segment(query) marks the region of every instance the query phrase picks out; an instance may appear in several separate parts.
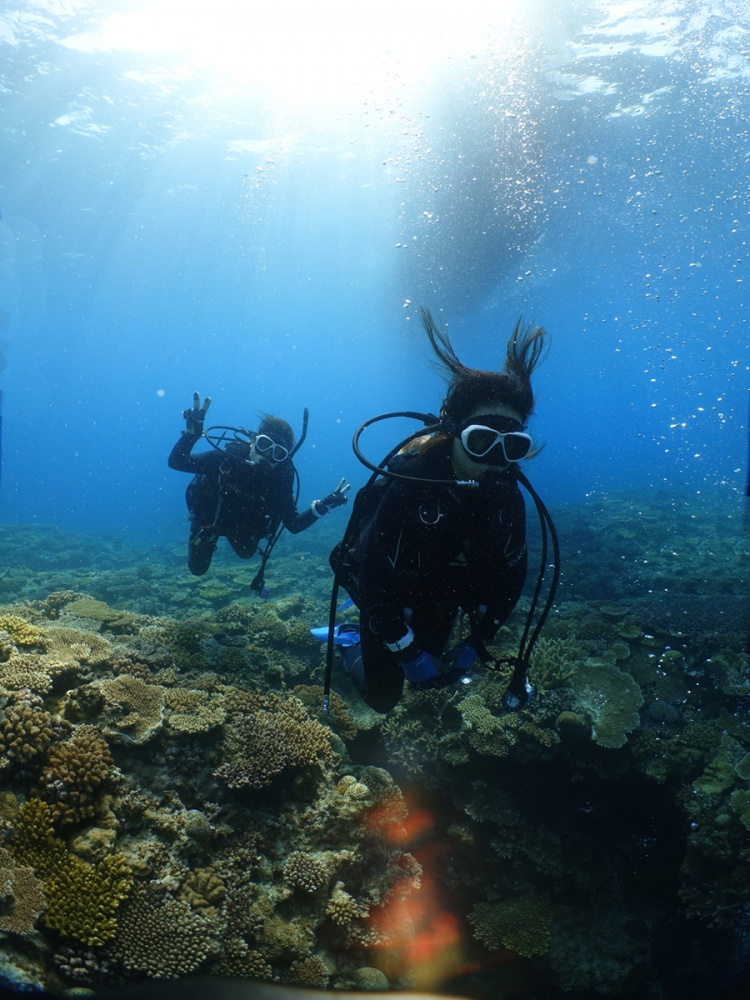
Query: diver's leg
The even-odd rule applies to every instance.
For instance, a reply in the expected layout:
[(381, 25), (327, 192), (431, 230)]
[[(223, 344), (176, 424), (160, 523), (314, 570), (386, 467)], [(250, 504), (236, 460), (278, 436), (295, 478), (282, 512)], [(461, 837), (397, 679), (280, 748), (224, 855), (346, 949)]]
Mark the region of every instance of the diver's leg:
[(228, 541), (236, 555), (242, 559), (250, 559), (257, 552), (259, 540), (255, 534), (242, 529), (242, 527), (235, 526), (226, 532), (226, 536)]
[(402, 694), (404, 683), (404, 675), (395, 655), (386, 649), (381, 639), (372, 633), (367, 622), (367, 616), (362, 613), (360, 627), (360, 644), (341, 648), (345, 668), (366, 703), (379, 713), (387, 713), (398, 703)]
[(211, 525), (201, 525), (196, 521), (192, 521), (188, 545), (188, 568), (193, 575), (200, 576), (206, 573), (210, 565), (217, 543), (218, 535)]

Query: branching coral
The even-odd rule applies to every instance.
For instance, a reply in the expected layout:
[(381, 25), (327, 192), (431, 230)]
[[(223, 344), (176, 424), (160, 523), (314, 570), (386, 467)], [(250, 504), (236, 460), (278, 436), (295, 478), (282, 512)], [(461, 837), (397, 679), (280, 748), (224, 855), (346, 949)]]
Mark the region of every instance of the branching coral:
[(320, 763), (332, 759), (334, 755), (330, 745), (331, 732), (310, 717), (299, 699), (293, 697), (283, 698), (275, 694), (262, 695), (254, 694), (249, 700), (253, 707), (249, 714), (236, 717), (228, 724), (225, 745), (226, 761), (213, 773), (231, 788), (261, 788), (271, 784), (274, 779), (284, 771)]
[(580, 661), (582, 657), (582, 651), (576, 642), (570, 639), (555, 638), (549, 639), (541, 637), (536, 642), (531, 663), (530, 679), (534, 686), (541, 692), (564, 685), (572, 675), (575, 669), (576, 661)]
[(311, 894), (326, 884), (330, 875), (330, 870), (326, 861), (307, 852), (299, 851), (293, 851), (286, 859), (283, 869), (284, 880), (289, 885)]
[(114, 780), (114, 762), (106, 742), (93, 726), (81, 725), (68, 740), (54, 745), (47, 754), (47, 761), (40, 778), (41, 795), (49, 802), (53, 821), (59, 826), (76, 823), (95, 815), (97, 803), (102, 788)]
[(42, 699), (28, 691), (22, 691), (10, 698), (5, 706), (3, 716), (0, 720), (0, 767), (9, 762), (24, 764), (44, 753), (53, 739), (54, 733), (52, 716), (42, 706)]
[(1, 614), (0, 619), (0, 631), (7, 633), (14, 644), (19, 647), (45, 647), (45, 637), (43, 632), (21, 616), (13, 614)]
[(219, 947), (211, 932), (216, 928), (211, 920), (192, 909), (186, 899), (171, 899), (161, 905), (152, 905), (141, 895), (135, 895), (123, 908), (118, 918), (116, 935), (109, 949), (127, 968), (157, 979), (177, 977), (193, 972)]

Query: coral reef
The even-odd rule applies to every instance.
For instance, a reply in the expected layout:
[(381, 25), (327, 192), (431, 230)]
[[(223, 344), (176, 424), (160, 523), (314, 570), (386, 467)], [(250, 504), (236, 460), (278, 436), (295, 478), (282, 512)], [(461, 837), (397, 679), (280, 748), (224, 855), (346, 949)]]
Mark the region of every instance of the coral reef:
[(48, 529), (0, 529), (5, 558), (0, 615), (0, 831), (0, 961), (8, 981), (57, 993), (178, 976), (239, 976), (324, 989), (403, 989), (419, 981), (419, 963), (445, 971), (452, 991), (500, 997), (527, 972), (555, 995), (658, 995), (677, 1000), (693, 990), (707, 996), (724, 971), (711, 959), (741, 949), (750, 897), (750, 725), (747, 721), (747, 545), (739, 532), (730, 540), (716, 510), (684, 510), (665, 520), (659, 505), (608, 497), (593, 502), (600, 524), (568, 508), (558, 513), (566, 565), (558, 601), (535, 648), (530, 672), (537, 694), (520, 712), (508, 713), (502, 701), (524, 622), (525, 596), (490, 650), (497, 663), (476, 671), (470, 684), (434, 691), (409, 691), (386, 717), (367, 709), (337, 669), (328, 715), (322, 715), (323, 649), (309, 637), (309, 626), (326, 620), (330, 595), (326, 552), (338, 538), (326, 523), (308, 550), (296, 538), (274, 552), (272, 598), (260, 602), (229, 552), (217, 551), (209, 579), (195, 580), (184, 570), (184, 541), (145, 553)]

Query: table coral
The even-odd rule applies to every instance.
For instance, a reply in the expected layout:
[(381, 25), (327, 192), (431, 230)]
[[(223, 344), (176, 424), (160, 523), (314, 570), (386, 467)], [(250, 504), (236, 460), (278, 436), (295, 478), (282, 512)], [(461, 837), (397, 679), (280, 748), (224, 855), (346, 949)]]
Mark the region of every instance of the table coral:
[(592, 734), (595, 742), (606, 748), (620, 748), (626, 743), (628, 734), (640, 725), (639, 710), (645, 701), (637, 682), (630, 676), (611, 664), (587, 663), (578, 666), (570, 682), (575, 694), (577, 711), (588, 715), (592, 721)]
[(104, 696), (105, 710), (101, 722), (105, 734), (121, 741), (143, 744), (153, 737), (162, 725), (165, 705), (165, 689), (160, 685), (150, 684), (124, 673), (115, 678), (94, 682), (90, 687), (99, 691)]
[(133, 622), (137, 620), (136, 616), (129, 612), (117, 610), (110, 607), (105, 602), (89, 597), (80, 597), (68, 603), (62, 617), (63, 621), (68, 618), (81, 619), (88, 619), (113, 632), (125, 632), (131, 629)]
[(219, 694), (179, 687), (173, 687), (165, 690), (165, 702), (168, 712), (166, 719), (166, 730), (176, 734), (193, 734), (205, 732), (218, 728), (224, 723), (227, 714), (223, 704), (224, 698)]

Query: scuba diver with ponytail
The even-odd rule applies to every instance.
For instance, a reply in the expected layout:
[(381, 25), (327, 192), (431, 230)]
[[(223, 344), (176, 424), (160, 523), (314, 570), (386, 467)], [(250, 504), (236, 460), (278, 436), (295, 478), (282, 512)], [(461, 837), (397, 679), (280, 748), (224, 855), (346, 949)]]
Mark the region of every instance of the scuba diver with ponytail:
[[(313, 501), (308, 510), (298, 513), (299, 478), (292, 460), (306, 437), (308, 413), (305, 409), (301, 438), (296, 445), (293, 430), (286, 420), (264, 413), (257, 432), (238, 427), (216, 426), (204, 431), (204, 421), (212, 399), (206, 396), (202, 405), (196, 391), (192, 408), (183, 411), (186, 427), (169, 455), (168, 464), (171, 469), (194, 474), (187, 488), (186, 499), (191, 523), (188, 546), (188, 567), (193, 575), (203, 575), (209, 568), (219, 537), (226, 537), (235, 553), (242, 559), (250, 559), (257, 551), (261, 556), (261, 566), (251, 587), (263, 596), (268, 596), (264, 578), (265, 566), (283, 527), (295, 534), (307, 529), (324, 515), (347, 502), (348, 485), (343, 478), (334, 490), (322, 500)], [(212, 450), (192, 454), (193, 448), (203, 438), (212, 446)]]
[[(550, 516), (517, 464), (538, 454), (526, 429), (535, 404), (530, 377), (546, 353), (546, 331), (517, 324), (507, 345), (504, 370), (496, 372), (467, 368), (458, 358), (446, 333), (423, 308), (422, 322), (439, 366), (450, 382), (439, 417), (413, 413), (384, 414), (364, 423), (353, 440), (356, 454), (375, 474), (356, 497), (347, 531), (329, 558), (336, 575), (328, 628), (312, 629), (313, 635), (328, 642), (329, 662), (324, 707), (327, 703), (333, 647), (339, 647), (345, 668), (368, 705), (384, 714), (400, 700), (405, 680), (416, 689), (440, 688), (468, 678), (477, 660), (492, 666), (487, 648), (521, 597), (527, 571), (526, 510), (519, 480), (535, 499), (542, 524), (545, 562), (548, 524), (555, 548), (555, 576), (542, 620), (549, 610), (559, 574), (559, 549)], [(358, 435), (372, 422), (394, 416), (414, 417), (430, 425), (393, 449), (379, 467), (368, 462), (358, 449)], [(504, 700), (509, 710), (523, 706), (533, 691), (527, 681), (528, 655), (542, 625), (527, 639), (544, 573), (542, 569), (513, 675)], [(335, 625), (337, 584), (341, 583), (360, 612), (360, 623)], [(468, 631), (446, 652), (460, 609), (468, 616)]]

